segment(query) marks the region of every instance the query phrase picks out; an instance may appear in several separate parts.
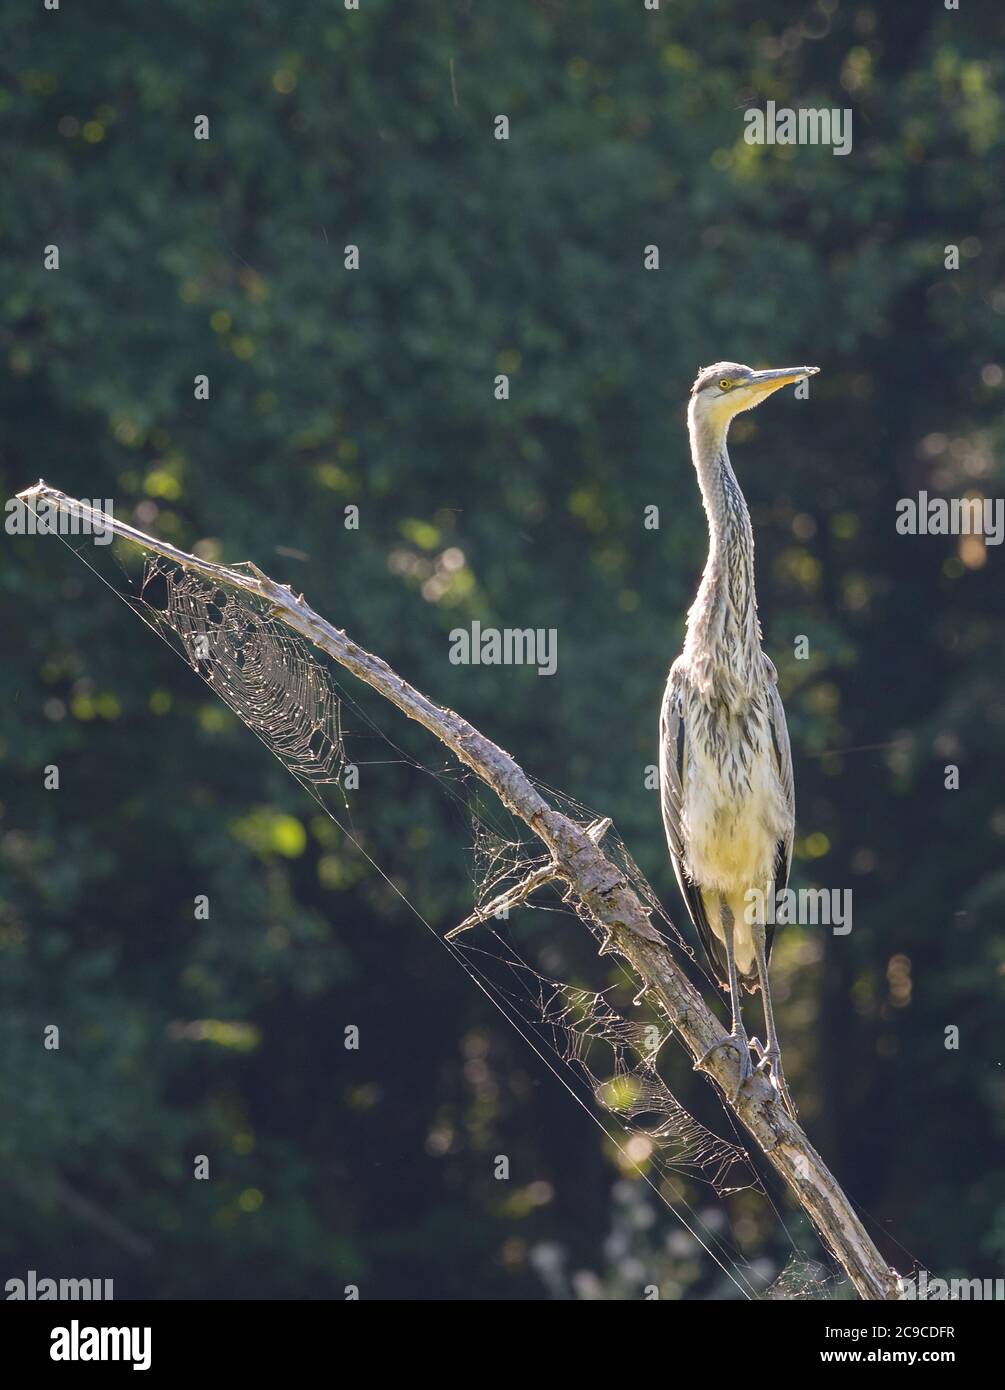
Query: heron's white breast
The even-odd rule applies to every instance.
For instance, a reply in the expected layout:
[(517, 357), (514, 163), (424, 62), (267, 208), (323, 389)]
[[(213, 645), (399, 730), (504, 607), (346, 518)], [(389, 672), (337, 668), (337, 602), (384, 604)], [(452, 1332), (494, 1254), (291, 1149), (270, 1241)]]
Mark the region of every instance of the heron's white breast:
[(765, 885), (774, 872), (778, 843), (786, 833), (786, 812), (766, 720), (758, 718), (751, 729), (753, 746), (744, 748), (729, 725), (722, 757), (717, 757), (698, 739), (691, 739), (683, 781), (683, 836), (689, 873), (693, 881), (704, 890), (729, 895)]

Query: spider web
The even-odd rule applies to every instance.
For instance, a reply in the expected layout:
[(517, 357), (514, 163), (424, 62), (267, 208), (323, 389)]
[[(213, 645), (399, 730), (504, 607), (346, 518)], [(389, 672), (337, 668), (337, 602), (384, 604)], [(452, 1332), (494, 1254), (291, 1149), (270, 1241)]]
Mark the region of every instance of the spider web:
[(819, 1262), (809, 1260), (794, 1253), (761, 1297), (767, 1300), (800, 1301), (814, 1301), (833, 1300), (856, 1296), (850, 1280), (836, 1278), (834, 1274)]
[[(619, 1118), (630, 1141), (628, 1153), (641, 1162), (655, 1162), (658, 1167), (683, 1171), (710, 1184), (719, 1195), (758, 1186), (744, 1152), (736, 1145), (721, 1139), (691, 1116), (678, 1102), (657, 1067), (657, 1057), (672, 1031), (656, 1022), (628, 1019), (610, 1000), (615, 988), (593, 991), (548, 978), (519, 957), (497, 930), (490, 932), (497, 950), (489, 954), (492, 962), (502, 962), (514, 981), (510, 988), (498, 983), (498, 991), (523, 1011), (527, 1020), (548, 1042), (553, 1051), (582, 1081), (597, 1105)], [(473, 955), (478, 948), (466, 947)]]
[(235, 590), (217, 586), (167, 560), (156, 557), (147, 560), (138, 597), (160, 628), (174, 633), (189, 664), (246, 725), (262, 739), (295, 777), (317, 784), (336, 782), (344, 760), (338, 701), (326, 670), (307, 643), (261, 606)]
[[(458, 940), (464, 950), (480, 957), (495, 986), (583, 1084), (595, 1105), (618, 1117), (629, 1140), (629, 1151), (662, 1173), (677, 1169), (709, 1184), (720, 1197), (750, 1188), (765, 1191), (744, 1148), (713, 1133), (681, 1105), (657, 1065), (665, 1045), (675, 1036), (663, 1013), (651, 1005), (635, 977), (619, 967), (620, 983), (596, 990), (562, 982), (556, 974), (569, 965), (550, 931), (532, 964), (526, 957), (534, 947), (514, 944), (514, 933), (489, 914), (493, 904), (549, 861), (523, 823), (508, 815), (507, 835), (486, 822), (479, 797), (472, 813), (474, 834), (473, 881), (477, 911), (488, 919)], [(694, 960), (693, 953), (670, 919), (613, 826), (601, 841), (604, 854), (618, 867), (657, 922), (668, 945)], [(524, 902), (520, 908), (573, 914), (588, 927), (602, 953), (608, 944), (606, 931), (573, 894), (558, 898), (554, 884), (543, 891), (551, 896)], [(541, 783), (534, 784), (554, 808), (585, 828), (596, 823), (598, 816), (582, 803)]]
[[(597, 986), (562, 981), (568, 965), (576, 975), (598, 967), (597, 950), (578, 966), (553, 945), (554, 932), (518, 942), (511, 922), (487, 919), (461, 939), (443, 942), (478, 986), (604, 1130), (624, 1160), (622, 1167), (643, 1178), (744, 1297), (828, 1297), (822, 1281), (810, 1276), (805, 1260), (764, 1293), (769, 1278), (754, 1273), (732, 1243), (718, 1233), (729, 1221), (700, 1215), (687, 1196), (697, 1181), (720, 1198), (749, 1191), (768, 1201), (794, 1250), (795, 1245), (745, 1148), (716, 1134), (680, 1105), (661, 1065), (673, 1034), (665, 1017), (638, 990), (638, 981), (619, 965), (620, 983)], [(484, 911), (494, 898), (548, 860), (526, 826), (497, 805), (487, 806), (477, 777), (454, 764), (435, 770), (402, 751), (337, 683), (332, 664), (253, 596), (211, 581), (177, 563), (146, 552), (142, 576), (131, 594), (116, 589), (73, 547), (74, 552), (182, 657), (247, 727), (254, 732), (432, 932), (444, 938), (390, 879), (328, 804), (336, 791), (349, 809), (339, 776), (348, 765), (341, 709), (346, 702), (401, 759), (433, 777), (439, 788), (464, 810), (472, 829), (472, 888), (477, 908)], [(670, 948), (696, 960), (613, 827), (603, 839), (603, 852), (618, 866), (658, 923)], [(552, 884), (540, 898), (515, 910), (521, 918), (541, 910), (575, 914), (590, 928), (603, 953), (608, 944), (604, 930), (579, 901), (559, 899)], [(598, 819), (586, 806), (552, 788), (536, 784), (552, 805), (587, 828)]]

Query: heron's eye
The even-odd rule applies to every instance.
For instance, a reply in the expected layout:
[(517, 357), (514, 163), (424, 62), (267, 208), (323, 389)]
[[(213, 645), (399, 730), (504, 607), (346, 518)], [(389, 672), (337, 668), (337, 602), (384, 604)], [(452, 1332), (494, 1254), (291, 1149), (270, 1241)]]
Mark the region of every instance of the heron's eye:
[(730, 390), (733, 384), (730, 380), (720, 380), (718, 384), (720, 389), (724, 392)]

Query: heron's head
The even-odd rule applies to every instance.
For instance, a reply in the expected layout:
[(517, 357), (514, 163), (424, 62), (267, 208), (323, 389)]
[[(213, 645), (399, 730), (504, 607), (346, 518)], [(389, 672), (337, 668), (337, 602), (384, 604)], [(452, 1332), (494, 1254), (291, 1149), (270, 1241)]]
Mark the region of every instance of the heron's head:
[(747, 366), (730, 362), (719, 362), (700, 371), (692, 387), (689, 408), (689, 419), (693, 425), (724, 433), (733, 417), (758, 405), (779, 388), (802, 380), (818, 372), (820, 368), (807, 366), (780, 369), (754, 370)]

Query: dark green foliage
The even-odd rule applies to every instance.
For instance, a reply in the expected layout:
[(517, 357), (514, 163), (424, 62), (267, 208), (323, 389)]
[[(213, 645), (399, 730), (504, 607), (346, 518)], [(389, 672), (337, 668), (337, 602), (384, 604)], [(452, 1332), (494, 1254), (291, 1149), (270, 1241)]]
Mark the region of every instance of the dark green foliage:
[[(781, 932), (775, 964), (786, 1066), (809, 1129), (852, 1196), (930, 1270), (989, 1277), (1005, 1243), (1001, 1063), (1005, 712), (1002, 550), (895, 534), (895, 501), (919, 490), (1003, 495), (1002, 19), (991, 6), (819, 5), (802, 24), (785, 2), (480, 4), (305, 3), (120, 3), (8, 6), (0, 20), (5, 173), (0, 200), (4, 496), (42, 476), (186, 547), (257, 564), (504, 746), (534, 775), (610, 815), (675, 917), (682, 916), (645, 767), (655, 761), (657, 706), (704, 556), (705, 534), (682, 420), (695, 369), (721, 357), (765, 365), (820, 363), (809, 402), (781, 396), (734, 428), (732, 456), (755, 516), (761, 614), (790, 715), (799, 811), (795, 883), (854, 889), (853, 933)], [(541, 1297), (530, 1249), (551, 1241), (628, 1297), (639, 1289), (603, 1258), (617, 1168), (599, 1133), (396, 897), (251, 736), (55, 539), (4, 537), (0, 859), (0, 1264), (7, 1274), (114, 1275), (118, 1296), (340, 1296)], [(441, 788), (376, 739), (354, 746), (365, 766), (351, 821), (384, 870), (441, 932), (470, 911), (469, 823)], [(559, 629), (559, 674), (449, 664), (448, 630), (471, 621)], [(745, 146), (743, 108), (766, 102), (854, 108), (854, 150)], [(749, 1195), (736, 1204), (743, 1253), (778, 1264), (786, 1246), (769, 1208)], [(348, 682), (345, 688), (396, 742), (439, 769), (442, 750)], [(674, 1288), (695, 1297), (722, 1288), (714, 1266), (680, 1260)], [(681, 1072), (680, 1097), (723, 1126), (703, 1084)], [(454, 547), (465, 564), (429, 590), (437, 559)], [(527, 930), (574, 933), (569, 918), (541, 916)], [(495, 1154), (511, 1155), (511, 1182), (493, 1181)], [(210, 921), (193, 921), (195, 894), (211, 895)], [(210, 1155), (212, 1181), (192, 1181), (198, 1153)], [(57, 1023), (61, 1050), (42, 1050), (42, 1029)], [(42, 789), (45, 765), (60, 766), (60, 791)], [(211, 377), (210, 401), (192, 398), (197, 373)], [(647, 244), (659, 244), (661, 270), (642, 269)], [(662, 1208), (652, 1247), (677, 1228)], [(41, 267), (49, 243), (60, 246), (59, 273)], [(342, 1047), (348, 1024), (362, 1029), (360, 1052)], [(510, 140), (492, 138), (496, 114), (509, 115)], [(946, 245), (962, 247), (961, 269), (944, 269)]]

